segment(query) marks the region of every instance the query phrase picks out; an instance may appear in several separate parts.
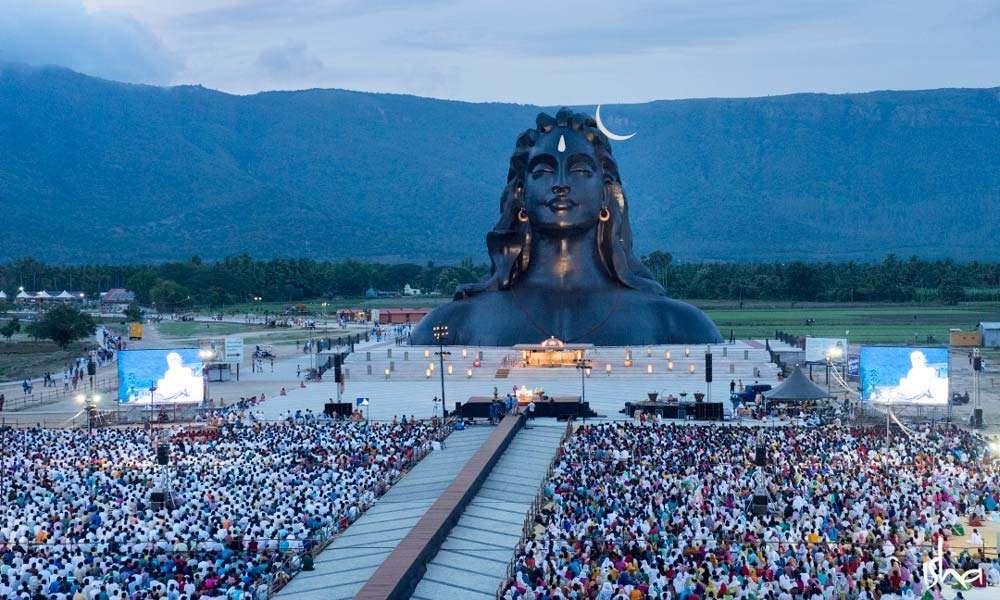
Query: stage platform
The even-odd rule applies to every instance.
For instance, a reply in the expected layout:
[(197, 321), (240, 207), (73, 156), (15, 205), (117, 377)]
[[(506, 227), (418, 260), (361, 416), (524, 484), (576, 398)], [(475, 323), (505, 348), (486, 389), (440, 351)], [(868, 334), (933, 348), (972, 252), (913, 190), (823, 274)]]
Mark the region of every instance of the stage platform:
[(657, 414), (666, 419), (694, 420), (703, 421), (721, 421), (724, 417), (724, 406), (722, 402), (656, 402), (647, 400), (636, 402), (626, 402), (623, 412), (630, 417), (634, 417), (640, 411), (648, 415)]
[[(712, 346), (714, 382), (707, 384), (704, 380), (704, 346), (659, 346), (632, 348), (632, 366), (625, 366), (626, 347), (596, 347), (586, 353), (595, 365), (589, 376), (582, 377), (576, 368), (529, 368), (510, 366), (509, 359), (516, 352), (511, 348), (447, 347), (444, 375), (447, 409), (453, 410), (456, 401), (463, 402), (473, 396), (493, 396), (494, 387), (501, 398), (519, 388), (539, 389), (551, 396), (584, 396), (592, 410), (609, 418), (628, 418), (619, 412), (626, 401), (645, 399), (653, 391), (661, 396), (691, 397), (700, 392), (717, 401), (722, 401), (727, 416), (732, 408), (728, 400), (730, 380), (747, 385), (754, 383), (777, 385), (777, 366), (771, 363), (763, 343), (750, 340)], [(372, 403), (363, 412), (373, 420), (387, 420), (403, 415), (428, 418), (441, 412), (441, 404), (431, 401), (441, 396), (440, 368), (434, 348), (382, 344), (378, 347), (362, 349), (348, 356), (344, 370), (346, 377), (341, 401), (354, 403), (358, 397), (369, 397)], [(260, 408), (263, 418), (282, 418), (291, 412), (308, 409), (320, 414), (327, 402), (336, 402), (338, 393), (331, 373), (320, 382), (307, 382), (305, 388), (289, 389), (287, 397), (276, 398)], [(432, 361), (436, 365), (430, 376), (426, 374)]]
[[(581, 402), (581, 396), (551, 396), (546, 399), (540, 399), (535, 401), (534, 417), (553, 417), (558, 419), (592, 417), (599, 415), (590, 408), (589, 403)], [(456, 403), (454, 413), (465, 418), (490, 418), (490, 406), (494, 399), (486, 396), (472, 396), (464, 403)], [(522, 404), (520, 408), (524, 412), (527, 406)], [(505, 399), (501, 397), (499, 402), (503, 403)]]

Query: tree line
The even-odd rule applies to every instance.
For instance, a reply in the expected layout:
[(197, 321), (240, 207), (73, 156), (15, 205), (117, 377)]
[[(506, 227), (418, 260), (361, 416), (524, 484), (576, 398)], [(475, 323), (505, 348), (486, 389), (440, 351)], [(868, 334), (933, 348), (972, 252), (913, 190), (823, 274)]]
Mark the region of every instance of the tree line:
[[(459, 284), (478, 281), (489, 269), (468, 259), (457, 265), (364, 262), (359, 260), (323, 261), (308, 259), (253, 260), (247, 253), (216, 261), (204, 261), (195, 256), (188, 260), (149, 265), (93, 265), (71, 266), (47, 265), (31, 258), (0, 265), (0, 286), (12, 299), (17, 289), (84, 292), (90, 298), (114, 286), (134, 290), (141, 305), (153, 304), (170, 309), (203, 306), (213, 307), (250, 302), (255, 298), (268, 302), (294, 302), (314, 299), (363, 296), (367, 289), (398, 291), (405, 285), (450, 295)], [(949, 260), (902, 259), (891, 254), (880, 262), (678, 263), (669, 252), (654, 251), (641, 259), (672, 297), (695, 299), (856, 302), (926, 302), (953, 303), (964, 300), (1000, 301), (1000, 262), (956, 262)]]

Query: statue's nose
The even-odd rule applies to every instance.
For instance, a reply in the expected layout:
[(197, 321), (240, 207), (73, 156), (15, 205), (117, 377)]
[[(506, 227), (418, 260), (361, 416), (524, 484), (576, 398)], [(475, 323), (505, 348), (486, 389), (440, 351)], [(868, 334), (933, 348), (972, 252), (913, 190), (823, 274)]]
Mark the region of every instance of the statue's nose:
[(568, 195), (571, 188), (567, 185), (555, 185), (551, 187), (553, 194), (560, 195)]

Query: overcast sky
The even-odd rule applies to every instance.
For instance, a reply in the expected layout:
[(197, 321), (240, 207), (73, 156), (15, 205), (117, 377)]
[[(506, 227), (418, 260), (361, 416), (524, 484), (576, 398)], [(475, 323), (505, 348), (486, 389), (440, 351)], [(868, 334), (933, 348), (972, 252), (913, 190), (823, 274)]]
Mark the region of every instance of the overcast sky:
[(636, 102), (668, 98), (769, 95), (801, 91), (853, 92), (880, 89), (914, 89), (959, 86), (980, 87), (1000, 85), (1000, 0), (776, 0), (756, 2), (737, 0), (681, 0), (548, 2), (531, 0), (2, 0), (0, 10), (0, 61), (57, 64), (109, 79), (160, 84), (196, 83), (234, 93), (322, 87), (405, 93), (461, 100), (561, 104)]

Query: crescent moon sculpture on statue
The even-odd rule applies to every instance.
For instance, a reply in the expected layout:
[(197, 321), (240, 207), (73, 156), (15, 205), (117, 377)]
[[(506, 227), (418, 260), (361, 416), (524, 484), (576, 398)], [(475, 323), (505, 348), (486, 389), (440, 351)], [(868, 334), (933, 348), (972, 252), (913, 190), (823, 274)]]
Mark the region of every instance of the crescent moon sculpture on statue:
[(622, 135), (616, 134), (607, 129), (602, 120), (600, 114), (600, 109), (601, 105), (597, 105), (595, 112), (595, 119), (597, 127), (607, 138), (616, 141), (625, 141), (637, 134), (634, 132), (628, 135)]

